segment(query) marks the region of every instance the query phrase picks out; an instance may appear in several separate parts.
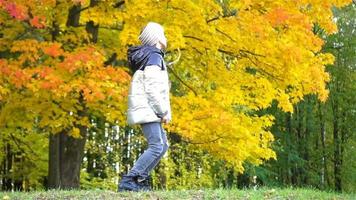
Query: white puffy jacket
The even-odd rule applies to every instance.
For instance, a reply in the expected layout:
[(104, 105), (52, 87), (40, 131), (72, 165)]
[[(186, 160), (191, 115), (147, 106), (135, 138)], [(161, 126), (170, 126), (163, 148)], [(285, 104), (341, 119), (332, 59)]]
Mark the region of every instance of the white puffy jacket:
[(128, 103), (127, 120), (129, 125), (146, 123), (151, 122), (160, 122), (163, 116), (167, 115), (168, 121), (172, 120), (171, 119), (171, 112), (169, 96), (169, 79), (166, 67), (163, 71), (160, 66), (156, 65), (152, 65), (150, 66), (145, 66), (144, 70), (137, 70), (132, 77), (131, 84), (128, 96)]

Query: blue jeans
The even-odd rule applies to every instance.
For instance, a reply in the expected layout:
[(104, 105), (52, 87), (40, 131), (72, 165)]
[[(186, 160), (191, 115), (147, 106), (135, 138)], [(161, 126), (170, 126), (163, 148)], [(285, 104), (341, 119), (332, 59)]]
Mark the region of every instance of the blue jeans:
[(151, 170), (155, 167), (166, 152), (169, 146), (168, 143), (166, 134), (160, 122), (152, 122), (150, 123), (141, 124), (141, 128), (148, 143), (148, 148), (144, 152), (138, 159), (128, 174), (130, 176), (139, 176), (143, 178), (147, 178)]

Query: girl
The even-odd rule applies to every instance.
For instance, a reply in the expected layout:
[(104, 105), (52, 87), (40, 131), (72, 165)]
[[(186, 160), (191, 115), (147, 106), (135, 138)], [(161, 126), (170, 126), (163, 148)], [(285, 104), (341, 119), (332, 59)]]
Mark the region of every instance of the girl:
[(165, 36), (163, 27), (159, 24), (153, 22), (149, 22), (142, 31), (139, 37), (142, 45), (129, 48), (128, 53), (128, 59), (129, 65), (134, 73), (132, 79), (128, 97), (128, 106), (127, 119), (129, 125), (139, 124), (148, 143), (148, 149), (141, 155), (127, 175), (122, 176), (119, 186), (119, 191), (129, 191), (150, 190), (148, 179), (150, 171), (155, 167), (168, 149), (168, 145), (166, 133), (162, 127), (162, 123), (168, 123), (171, 119), (171, 113), (169, 95), (169, 83), (168, 74), (164, 58), (164, 54), (162, 50), (167, 47), (167, 40)]

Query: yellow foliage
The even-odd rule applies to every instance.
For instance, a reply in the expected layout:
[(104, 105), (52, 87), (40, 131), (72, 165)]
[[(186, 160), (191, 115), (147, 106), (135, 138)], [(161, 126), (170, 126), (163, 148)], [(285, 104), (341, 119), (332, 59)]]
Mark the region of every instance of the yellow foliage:
[(69, 135), (75, 138), (81, 138), (82, 136), (80, 134), (80, 130), (78, 129), (79, 128), (73, 127)]
[[(257, 0), (229, 1), (229, 3), (220, 3), (212, 1), (186, 1), (182, 0), (160, 1), (127, 1), (123, 10), (122, 18), (125, 24), (119, 36), (120, 43), (128, 45), (138, 43), (137, 38), (141, 28), (149, 21), (155, 21), (164, 24), (168, 40), (168, 52), (178, 48), (183, 49), (181, 62), (173, 68), (198, 95), (196, 95), (182, 84), (177, 83), (177, 88), (173, 88), (172, 102), (173, 110), (173, 123), (168, 126), (169, 130), (178, 133), (192, 142), (196, 143), (218, 157), (228, 161), (239, 170), (243, 170), (242, 165), (243, 161), (249, 161), (258, 165), (264, 160), (276, 157), (275, 153), (271, 149), (270, 145), (273, 140), (273, 134), (267, 130), (273, 124), (273, 119), (269, 116), (254, 116), (255, 111), (269, 107), (273, 100), (277, 100), (279, 108), (287, 112), (293, 112), (293, 104), (302, 100), (304, 95), (315, 93), (322, 100), (326, 100), (328, 92), (325, 86), (329, 78), (324, 69), (325, 65), (332, 63), (332, 56), (319, 52), (324, 42), (313, 31), (313, 25), (318, 23), (327, 33), (334, 33), (336, 27), (332, 19), (331, 6), (343, 6), (351, 2), (350, 0), (340, 1), (331, 0), (266, 1)], [(121, 59), (126, 57), (126, 49), (117, 50)]]

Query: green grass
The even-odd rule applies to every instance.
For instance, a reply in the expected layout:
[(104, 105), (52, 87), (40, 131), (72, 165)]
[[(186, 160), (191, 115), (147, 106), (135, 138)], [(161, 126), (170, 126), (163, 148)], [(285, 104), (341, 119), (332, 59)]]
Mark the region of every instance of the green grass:
[(126, 199), (133, 199), (137, 200), (146, 199), (163, 200), (168, 199), (177, 200), (192, 199), (196, 200), (203, 199), (223, 199), (232, 200), (237, 199), (276, 200), (288, 199), (293, 200), (297, 199), (316, 200), (318, 199), (323, 200), (356, 200), (356, 194), (340, 194), (310, 189), (294, 189), (290, 188), (280, 189), (275, 189), (261, 188), (257, 190), (247, 189), (249, 190), (225, 189), (188, 190), (165, 191), (143, 192), (136, 193), (132, 192), (119, 193), (111, 191), (95, 190), (83, 190), (61, 191), (56, 190), (31, 192), (4, 192), (0, 193), (0, 200), (13, 200), (17, 199), (22, 200), (55, 200), (59, 199), (68, 200), (72, 200), (83, 199), (87, 200)]

